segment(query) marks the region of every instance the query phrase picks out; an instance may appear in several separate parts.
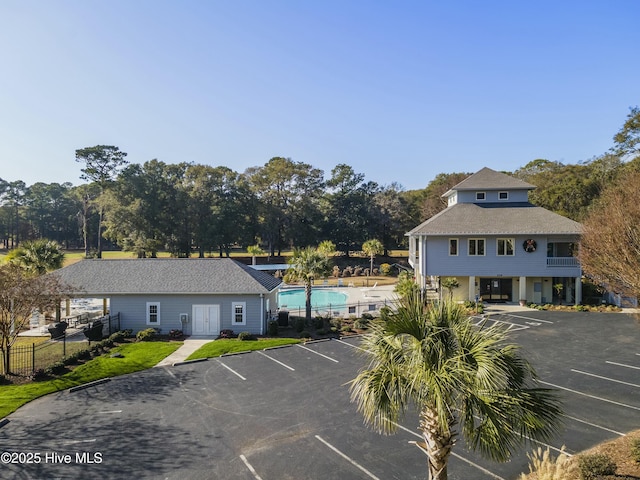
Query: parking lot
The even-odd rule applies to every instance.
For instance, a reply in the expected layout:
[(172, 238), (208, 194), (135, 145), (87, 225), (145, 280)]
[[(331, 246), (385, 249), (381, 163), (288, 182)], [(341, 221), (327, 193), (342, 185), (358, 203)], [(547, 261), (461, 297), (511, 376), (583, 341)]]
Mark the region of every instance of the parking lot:
[[(119, 378), (75, 392), (60, 392), (32, 402), (8, 417), (9, 423), (0, 429), (2, 451), (40, 454), (38, 463), (2, 465), (2, 478), (83, 478), (248, 479), (421, 479), (426, 478), (426, 457), (407, 442), (418, 440), (416, 415), (406, 417), (395, 436), (381, 436), (365, 427), (349, 398), (348, 383), (366, 361), (366, 355), (358, 348), (359, 338), (347, 338), (224, 357), (172, 367), (161, 367)], [(486, 322), (502, 322), (512, 331), (512, 340), (522, 346), (525, 356), (534, 364), (544, 385), (559, 390), (565, 404), (564, 428), (550, 446), (557, 451), (564, 445), (570, 455), (640, 427), (640, 326), (634, 318), (621, 314), (526, 312), (493, 315)], [(449, 465), (449, 479), (515, 479), (527, 469), (526, 450), (505, 465), (487, 461), (467, 449), (460, 439)]]

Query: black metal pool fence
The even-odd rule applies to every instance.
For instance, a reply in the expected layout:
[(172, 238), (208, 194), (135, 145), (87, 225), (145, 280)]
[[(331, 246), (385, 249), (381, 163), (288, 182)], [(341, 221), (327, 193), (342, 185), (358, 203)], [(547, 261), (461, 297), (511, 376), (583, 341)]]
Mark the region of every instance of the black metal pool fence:
[[(43, 370), (55, 363), (63, 360), (73, 353), (90, 348), (91, 342), (85, 335), (83, 328), (79, 329), (72, 328), (65, 331), (59, 336), (40, 343), (16, 345), (10, 348), (8, 358), (10, 362), (5, 372), (5, 362), (0, 362), (0, 374), (6, 375), (10, 374), (22, 376), (30, 376), (39, 370)], [(104, 316), (94, 319), (103, 323), (103, 337), (107, 337), (113, 333), (120, 330), (120, 319), (119, 314)]]

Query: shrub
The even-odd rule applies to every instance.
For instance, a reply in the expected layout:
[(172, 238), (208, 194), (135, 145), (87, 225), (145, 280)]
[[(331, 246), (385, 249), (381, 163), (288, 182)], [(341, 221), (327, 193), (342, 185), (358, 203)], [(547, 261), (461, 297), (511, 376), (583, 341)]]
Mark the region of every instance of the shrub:
[(136, 340), (139, 341), (149, 341), (153, 340), (157, 337), (157, 333), (155, 329), (153, 328), (147, 328), (149, 329), (142, 330), (136, 333)]
[(323, 329), (318, 329), (317, 331), (316, 329), (316, 334), (319, 335), (325, 335), (327, 332)]
[(341, 272), (340, 271), (340, 267), (336, 265), (333, 268), (332, 276), (336, 278), (339, 277), (340, 277)]
[(59, 361), (50, 365), (44, 369), (44, 373), (47, 375), (59, 375), (65, 372), (66, 369), (63, 361)]
[(316, 317), (314, 320), (314, 325), (315, 329), (323, 329), (324, 327), (324, 319), (321, 317)]
[(632, 457), (636, 462), (640, 463), (640, 438), (635, 438), (631, 443), (631, 453)]
[(607, 475), (615, 475), (618, 466), (613, 462), (609, 456), (605, 454), (592, 454), (588, 455), (581, 455), (578, 460), (582, 480), (597, 480), (600, 476)]
[(268, 322), (268, 327), (267, 332), (268, 336), (273, 337), (278, 336), (279, 330), (279, 326), (277, 321), (276, 320), (272, 320)]
[(184, 335), (182, 330), (176, 329), (172, 329), (169, 333), (169, 338), (172, 339), (177, 340), (182, 339)]
[(302, 330), (300, 333), (300, 338), (311, 338), (311, 334), (306, 330)]
[(343, 325), (341, 329), (342, 332), (352, 332), (353, 330), (351, 326), (349, 325)]
[(374, 318), (374, 317), (371, 313), (365, 312), (363, 314), (362, 312), (361, 318), (365, 320), (373, 320)]
[(218, 338), (222, 339), (231, 338), (235, 338), (235, 336), (233, 330), (229, 329), (225, 329), (221, 330), (219, 335)]
[(132, 331), (130, 330), (122, 330), (114, 333), (108, 337), (111, 340), (115, 343), (121, 343), (127, 338), (131, 336)]
[(296, 331), (300, 333), (301, 332), (304, 330), (305, 326), (305, 319), (301, 317), (296, 317), (295, 320), (295, 327)]
[(355, 276), (361, 276), (363, 273), (363, 268), (359, 266), (355, 267), (353, 274)]
[(354, 328), (362, 330), (365, 330), (369, 328), (369, 320), (364, 318), (360, 319), (359, 319), (354, 322)]
[(254, 335), (249, 332), (245, 331), (241, 332), (240, 332), (238, 336), (238, 340), (243, 341), (247, 341), (254, 340), (256, 339)]
[(341, 329), (342, 327), (342, 318), (332, 318), (330, 321), (330, 325), (332, 328), (332, 332), (334, 327), (336, 329), (336, 331)]

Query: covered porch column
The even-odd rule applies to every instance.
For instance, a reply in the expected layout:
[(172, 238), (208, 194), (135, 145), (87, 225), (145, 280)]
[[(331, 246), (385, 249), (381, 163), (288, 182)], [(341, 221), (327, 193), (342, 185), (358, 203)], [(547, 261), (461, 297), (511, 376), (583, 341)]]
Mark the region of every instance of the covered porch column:
[(469, 284), (468, 289), (468, 300), (474, 302), (475, 302), (476, 291), (475, 282), (475, 276), (469, 276), (468, 279)]
[(575, 280), (575, 288), (574, 292), (575, 298), (575, 304), (577, 305), (582, 303), (582, 286), (581, 277), (576, 277)]
[(518, 300), (528, 300), (527, 297), (527, 277), (522, 276), (520, 277), (519, 278), (519, 295)]

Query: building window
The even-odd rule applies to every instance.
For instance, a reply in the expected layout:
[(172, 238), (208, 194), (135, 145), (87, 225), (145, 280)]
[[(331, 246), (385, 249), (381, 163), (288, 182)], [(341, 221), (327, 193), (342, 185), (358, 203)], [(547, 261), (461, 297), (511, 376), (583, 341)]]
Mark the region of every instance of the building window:
[(449, 241), (449, 255), (452, 256), (457, 256), (458, 254), (458, 239), (456, 238), (450, 238)]
[(484, 201), (486, 198), (486, 193), (484, 192), (476, 192), (476, 200), (479, 201)]
[(508, 192), (499, 192), (498, 196), (499, 200), (508, 200), (509, 194), (508, 196)]
[(246, 302), (232, 302), (232, 325), (246, 325)]
[(160, 302), (147, 302), (146, 307), (146, 325), (160, 325)]
[(468, 244), (468, 256), (485, 256), (485, 239), (469, 239)]
[(511, 238), (497, 238), (497, 256), (514, 256), (514, 248), (515, 240)]

